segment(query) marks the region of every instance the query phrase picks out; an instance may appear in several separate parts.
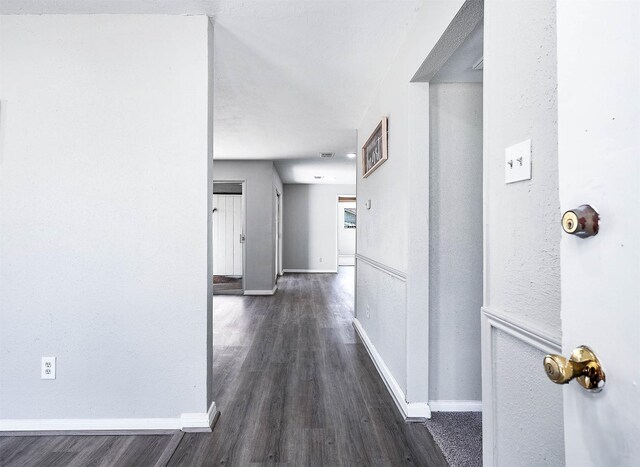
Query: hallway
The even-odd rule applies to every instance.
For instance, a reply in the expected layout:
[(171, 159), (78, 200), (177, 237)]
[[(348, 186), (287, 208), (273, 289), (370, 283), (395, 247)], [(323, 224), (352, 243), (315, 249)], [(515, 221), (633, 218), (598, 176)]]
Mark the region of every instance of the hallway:
[(354, 267), (341, 267), (339, 274), (288, 274), (279, 279), (279, 292), (272, 297), (216, 296), (214, 300), (214, 399), (221, 413), (212, 433), (176, 433), (130, 436), (0, 436), (0, 466), (72, 465), (131, 466), (271, 465), (310, 466), (328, 465), (363, 466), (402, 465), (436, 466), (448, 464), (423, 424), (405, 424), (352, 326)]
[(212, 434), (186, 433), (168, 465), (247, 465), (278, 464), (302, 466), (321, 465), (447, 465), (423, 424), (405, 424), (399, 416), (391, 398), (351, 324), (353, 303), (353, 267), (342, 267), (339, 274), (290, 274), (279, 279), (279, 292), (273, 297), (216, 297), (214, 305), (214, 400), (222, 413)]

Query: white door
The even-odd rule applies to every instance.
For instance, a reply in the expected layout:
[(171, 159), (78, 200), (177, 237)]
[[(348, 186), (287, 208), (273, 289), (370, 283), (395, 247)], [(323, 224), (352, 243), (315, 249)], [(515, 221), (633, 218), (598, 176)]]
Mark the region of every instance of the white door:
[(601, 393), (589, 393), (574, 381), (563, 387), (566, 464), (570, 466), (640, 466), (640, 104), (640, 1), (558, 1), (557, 21), (558, 47), (559, 179), (561, 208), (565, 211), (588, 203), (600, 214), (599, 234), (583, 239), (564, 233), (561, 242), (561, 276), (563, 351), (566, 357), (579, 345), (589, 346), (600, 360), (606, 377), (606, 383)]
[(242, 195), (213, 195), (213, 205), (214, 209), (213, 218), (214, 245), (213, 252), (213, 275), (242, 276), (243, 252), (242, 236), (243, 222)]

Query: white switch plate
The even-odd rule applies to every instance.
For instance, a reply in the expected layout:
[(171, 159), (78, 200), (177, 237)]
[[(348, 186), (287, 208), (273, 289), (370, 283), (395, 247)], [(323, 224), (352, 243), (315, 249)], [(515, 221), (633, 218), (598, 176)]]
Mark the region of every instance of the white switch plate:
[(41, 368), (41, 379), (56, 379), (56, 357), (42, 357)]
[(505, 153), (505, 183), (507, 184), (531, 179), (531, 140), (530, 139), (506, 148)]

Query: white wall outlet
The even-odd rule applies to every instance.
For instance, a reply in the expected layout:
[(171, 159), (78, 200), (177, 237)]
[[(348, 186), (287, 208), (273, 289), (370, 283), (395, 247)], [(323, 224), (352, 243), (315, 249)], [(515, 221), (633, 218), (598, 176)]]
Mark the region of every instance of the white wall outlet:
[(531, 179), (531, 166), (532, 162), (531, 153), (531, 139), (527, 140), (509, 147), (505, 151), (505, 183), (507, 184)]
[(320, 264), (321, 263), (323, 262), (323, 258), (321, 256), (319, 259)]
[(41, 366), (41, 379), (56, 379), (56, 357), (42, 357)]
[(371, 209), (371, 200), (367, 200), (365, 203), (365, 207), (367, 210)]
[(367, 303), (366, 308), (366, 318), (369, 319), (370, 317), (370, 307)]

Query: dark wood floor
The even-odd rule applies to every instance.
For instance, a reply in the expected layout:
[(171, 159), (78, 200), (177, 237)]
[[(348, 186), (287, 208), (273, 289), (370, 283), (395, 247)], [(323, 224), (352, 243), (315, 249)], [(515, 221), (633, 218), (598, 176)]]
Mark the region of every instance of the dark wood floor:
[[(279, 292), (273, 297), (216, 296), (214, 304), (214, 358), (215, 400), (221, 414), (213, 433), (185, 433), (167, 464), (174, 466), (227, 465), (353, 466), (404, 465), (437, 466), (448, 465), (423, 424), (405, 424), (351, 325), (353, 304), (353, 267), (342, 267), (340, 274), (291, 274), (279, 279)], [(0, 465), (154, 465), (170, 445), (171, 436), (90, 437), (60, 436), (56, 437), (0, 438)]]

